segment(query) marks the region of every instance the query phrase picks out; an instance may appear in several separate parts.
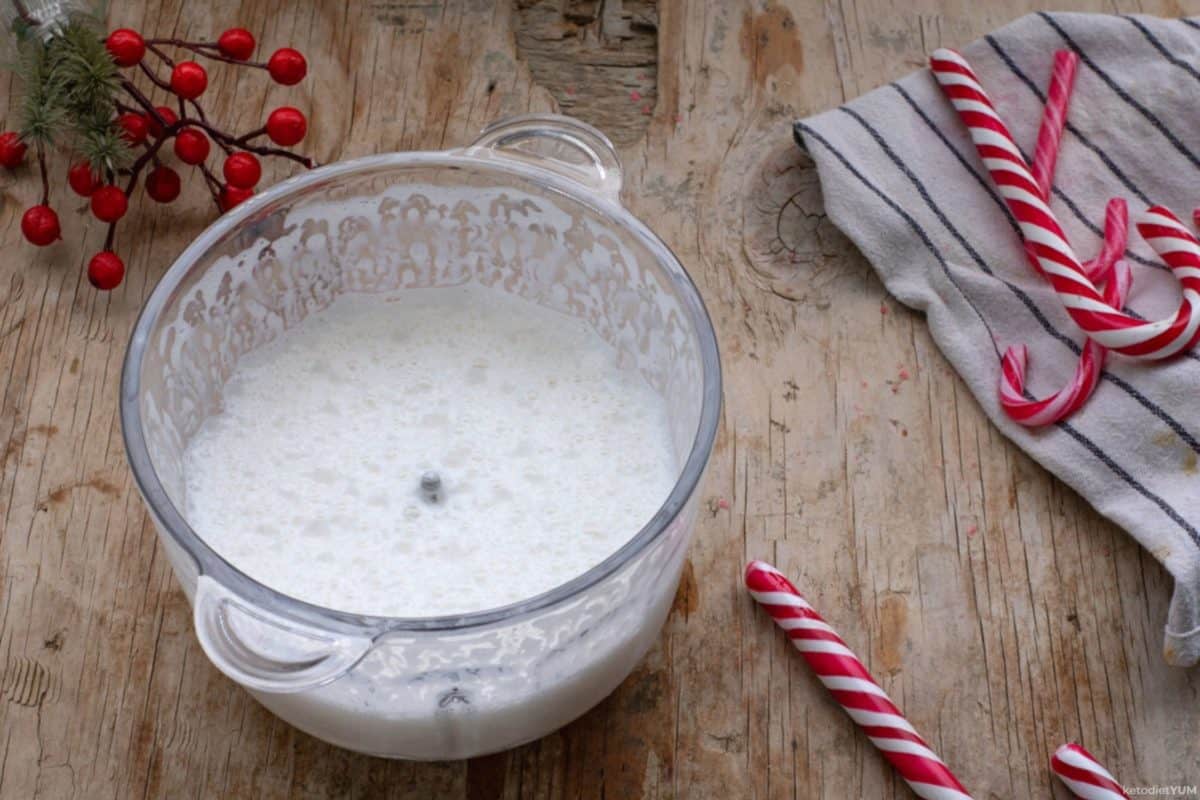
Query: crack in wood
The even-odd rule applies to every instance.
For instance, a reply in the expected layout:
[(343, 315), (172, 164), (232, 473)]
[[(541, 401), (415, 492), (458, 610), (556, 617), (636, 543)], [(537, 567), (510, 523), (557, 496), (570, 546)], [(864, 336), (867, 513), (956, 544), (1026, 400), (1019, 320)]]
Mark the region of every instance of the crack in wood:
[(514, 22), (518, 57), (526, 63), (534, 80), (549, 91), (563, 113), (575, 116), (599, 128), (618, 146), (628, 146), (642, 139), (657, 104), (658, 44), (658, 0), (517, 0)]

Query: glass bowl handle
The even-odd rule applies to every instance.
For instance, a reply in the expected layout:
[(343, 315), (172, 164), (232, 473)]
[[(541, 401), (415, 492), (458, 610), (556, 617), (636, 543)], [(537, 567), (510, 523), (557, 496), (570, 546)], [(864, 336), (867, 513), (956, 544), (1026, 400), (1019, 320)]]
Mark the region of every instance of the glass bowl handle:
[(467, 150), (470, 155), (487, 158), (505, 158), (536, 165), (564, 176), (618, 203), (622, 180), (621, 165), (614, 147), (607, 137), (593, 126), (568, 116), (553, 114), (532, 114), (505, 118), (489, 125)]
[(194, 624), (198, 640), (207, 657), (225, 675), (248, 689), (271, 693), (291, 693), (304, 691), (330, 683), (348, 672), (371, 648), (372, 640), (366, 637), (344, 636), (304, 626), (255, 607), (238, 597), (209, 576), (200, 574), (194, 598)]

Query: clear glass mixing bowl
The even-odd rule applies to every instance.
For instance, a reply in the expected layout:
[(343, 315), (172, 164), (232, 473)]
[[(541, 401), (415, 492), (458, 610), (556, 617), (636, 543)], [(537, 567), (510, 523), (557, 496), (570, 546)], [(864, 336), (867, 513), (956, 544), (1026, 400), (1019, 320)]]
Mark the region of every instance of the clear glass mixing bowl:
[[(713, 329), (696, 288), (669, 249), (619, 203), (620, 171), (613, 147), (598, 130), (563, 116), (527, 116), (494, 124), (470, 147), (446, 152), (390, 154), (335, 164), (286, 180), (224, 215), (183, 252), (153, 292), (133, 332), (122, 374), (120, 408), (128, 459), (176, 575), (193, 606), (196, 636), (213, 664), (281, 718), (328, 742), (372, 754), (413, 759), (461, 758), (508, 748), (544, 735), (583, 713), (619, 685), (655, 640), (671, 604), (697, 512), (697, 489), (714, 443), (721, 397), (719, 360)], [(223, 387), (240, 356), (329, 305), (342, 292), (392, 293), (472, 281), (583, 318), (668, 401), (680, 476), (654, 517), (610, 557), (567, 583), (520, 603), (470, 614), (431, 618), (391, 618), (353, 614), (304, 602), (252, 580), (209, 548), (184, 518), (183, 450), (203, 421), (221, 409)]]

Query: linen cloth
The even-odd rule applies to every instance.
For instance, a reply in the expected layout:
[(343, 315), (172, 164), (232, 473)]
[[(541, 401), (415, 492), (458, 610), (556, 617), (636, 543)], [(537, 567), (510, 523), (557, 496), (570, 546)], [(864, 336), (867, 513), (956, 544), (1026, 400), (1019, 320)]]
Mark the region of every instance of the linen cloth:
[[(795, 136), (816, 162), (829, 218), (863, 251), (895, 298), (926, 315), (933, 338), (997, 426), (1031, 456), (1131, 534), (1170, 571), (1176, 583), (1165, 625), (1164, 657), (1178, 666), (1200, 661), (1200, 352), (1165, 362), (1143, 363), (1110, 353), (1097, 390), (1085, 407), (1065, 422), (1032, 431), (1010, 421), (999, 405), (1000, 354), (1010, 345), (1026, 343), (1030, 346), (1029, 391), (1038, 398), (1064, 385), (1074, 372), (1083, 338), (1044, 279), (1033, 272), (1023, 254), (1015, 222), (995, 190), (965, 130), (927, 68), (871, 92), (843, 106), (796, 123)], [(1133, 222), (1138, 211), (1160, 202), (1189, 222), (1200, 196), (1200, 20), (1046, 12), (1027, 16), (962, 49), (1028, 159), (1032, 155), (1055, 50), (1072, 49), (1081, 57), (1058, 161), (1051, 204), (1081, 260), (1099, 253), (1106, 201), (1118, 195), (1128, 200), (1131, 217), (1128, 259), (1135, 277), (1127, 308), (1155, 320), (1173, 313), (1179, 302), (1179, 284), (1136, 232)]]

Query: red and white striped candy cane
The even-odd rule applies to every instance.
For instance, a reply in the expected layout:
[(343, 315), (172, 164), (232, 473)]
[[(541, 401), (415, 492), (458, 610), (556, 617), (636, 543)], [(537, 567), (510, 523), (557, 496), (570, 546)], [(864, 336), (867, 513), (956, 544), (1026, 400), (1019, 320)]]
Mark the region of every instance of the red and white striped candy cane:
[(1066, 121), (1069, 99), (1072, 92), (1079, 58), (1073, 51), (1062, 50), (1055, 52), (1050, 84), (1035, 148), (1032, 172), (1035, 182), (1041, 190), (1043, 198), (1048, 201), (1062, 135)]
[(1153, 206), (1138, 215), (1137, 228), (1141, 236), (1181, 280), (1184, 285), (1185, 298), (1190, 290), (1194, 295), (1200, 284), (1200, 240), (1168, 209), (1162, 206)]
[(905, 718), (842, 639), (804, 599), (796, 588), (774, 567), (761, 561), (752, 561), (746, 568), (745, 583), (751, 595), (787, 633), (793, 644), (842, 708), (859, 726), (917, 795), (926, 800), (971, 800), (966, 790)]
[(1112, 198), (1107, 202), (1104, 229), (1104, 236), (1101, 250), (1097, 257), (1083, 264), (1084, 272), (1091, 281), (1098, 284), (1108, 280), (1110, 271), (1117, 260), (1121, 258), (1127, 246), (1128, 212), (1126, 201), (1121, 198)]
[[(1009, 417), (1020, 424), (1032, 427), (1051, 424), (1074, 413), (1087, 401), (1098, 383), (1107, 350), (1091, 338), (1084, 345), (1075, 374), (1066, 386), (1054, 394), (1039, 400), (1024, 398), (1025, 379), (1028, 348), (1024, 345), (1009, 347), (1003, 356), (1000, 389), (1000, 403)], [(1131, 281), (1131, 271), (1126, 261), (1118, 261), (1112, 270), (1113, 274), (1105, 288), (1105, 301), (1116, 307), (1123, 307)]]
[(1073, 742), (1060, 746), (1051, 757), (1051, 769), (1068, 788), (1077, 796), (1086, 800), (1128, 800), (1128, 796), (1112, 775), (1085, 749), (1080, 745)]
[[(932, 72), (963, 122), (995, 184), (1018, 222), (1023, 238), (1036, 257), (1038, 268), (1048, 279), (1076, 324), (1091, 338), (1110, 349), (1138, 359), (1159, 359), (1173, 356), (1192, 346), (1200, 336), (1200, 256), (1183, 250), (1161, 252), (1154, 240), (1149, 241), (1179, 279), (1183, 296), (1178, 310), (1169, 318), (1147, 322), (1110, 305), (1084, 271), (1013, 138), (965, 58), (950, 49), (938, 49), (930, 59)], [(1171, 212), (1155, 207), (1139, 218), (1139, 231), (1144, 223)], [(1171, 244), (1184, 238), (1178, 234), (1171, 236)]]
[[(1062, 389), (1042, 399), (1026, 399), (1024, 393), (1028, 348), (1024, 345), (1009, 347), (1002, 360), (1000, 387), (1000, 403), (1007, 415), (1019, 424), (1031, 427), (1047, 425), (1069, 417), (1083, 406), (1095, 389), (1100, 377), (1107, 349), (1089, 338), (1083, 348), (1073, 377)], [(1079, 58), (1073, 51), (1061, 50), (1056, 53), (1034, 155), (1032, 174), (1044, 201), (1049, 202), (1054, 173)], [(1108, 281), (1104, 294), (1104, 300), (1117, 309), (1123, 308), (1131, 279), (1128, 264), (1122, 264), (1116, 279), (1109, 281), (1113, 268), (1127, 245), (1128, 213), (1124, 199), (1114, 198), (1107, 203), (1102, 250), (1096, 258), (1082, 264), (1084, 274), (1096, 285)], [(1027, 241), (1024, 248), (1034, 271), (1042, 272), (1036, 249)]]

